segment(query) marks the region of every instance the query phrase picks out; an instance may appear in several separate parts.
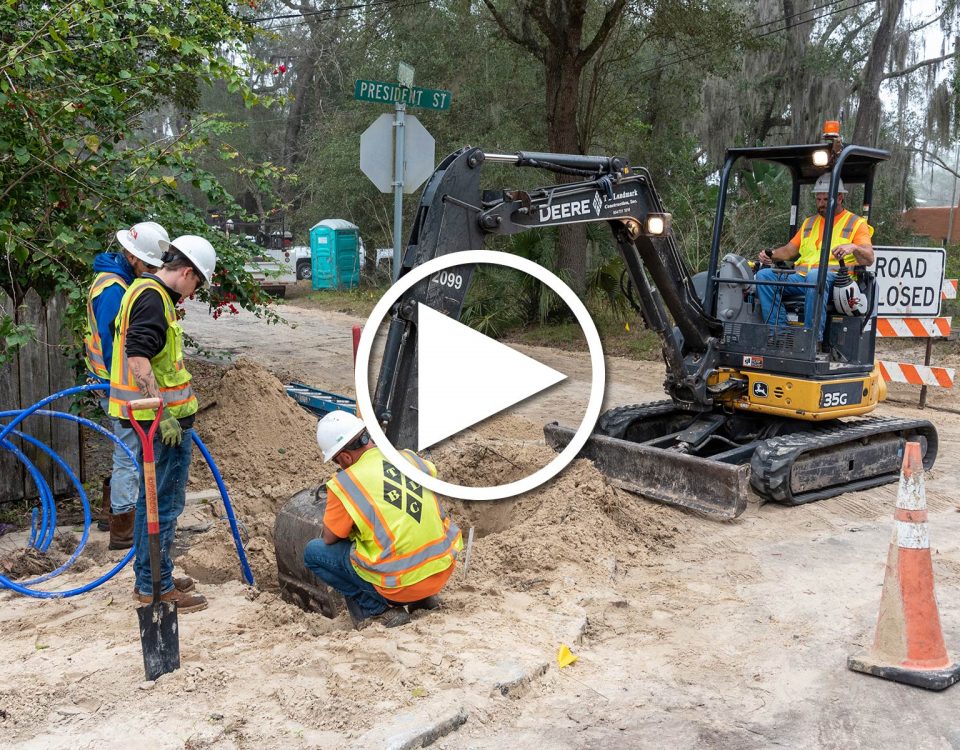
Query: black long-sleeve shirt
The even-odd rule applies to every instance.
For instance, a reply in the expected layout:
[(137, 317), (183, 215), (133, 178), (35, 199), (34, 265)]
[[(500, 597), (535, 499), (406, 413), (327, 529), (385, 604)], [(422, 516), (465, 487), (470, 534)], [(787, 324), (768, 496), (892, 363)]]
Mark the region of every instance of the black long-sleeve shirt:
[[(159, 354), (166, 344), (167, 330), (169, 326), (164, 311), (164, 301), (160, 293), (154, 289), (147, 289), (138, 296), (131, 307), (126, 335), (125, 350), (127, 357), (142, 357), (151, 359)], [(144, 274), (143, 278), (149, 278), (160, 284), (171, 304), (176, 304), (180, 299), (180, 295), (153, 274)], [(179, 419), (181, 426), (185, 429), (193, 426), (194, 415)]]

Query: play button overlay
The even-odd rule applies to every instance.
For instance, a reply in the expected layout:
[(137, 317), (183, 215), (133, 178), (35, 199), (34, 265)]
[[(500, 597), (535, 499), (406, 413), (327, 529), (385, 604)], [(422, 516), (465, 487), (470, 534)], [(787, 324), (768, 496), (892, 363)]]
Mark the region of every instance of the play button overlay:
[(564, 380), (567, 376), (423, 304), (418, 302), (418, 451), (425, 449)]
[[(532, 490), (556, 475), (574, 459), (587, 441), (602, 409), (605, 384), (605, 372), (601, 340), (590, 315), (575, 293), (556, 275), (528, 259), (506, 253), (481, 250), (451, 252), (414, 268), (394, 284), (376, 304), (361, 335), (356, 357), (355, 376), (358, 409), (375, 444), (392, 464), (404, 466), (404, 474), (438, 494), (465, 500), (486, 501), (505, 499)], [(574, 313), (588, 345), (591, 367), (591, 388), (582, 420), (572, 439), (554, 459), (530, 475), (505, 484), (482, 487), (465, 486), (435, 478), (409, 463), (389, 440), (373, 416), (369, 374), (371, 354), (378, 329), (392, 306), (416, 284), (449, 268), (470, 264), (488, 264), (510, 267), (532, 276), (552, 289)], [(419, 303), (418, 310), (418, 450), (433, 445), (566, 379), (565, 375)], [(455, 478), (458, 470), (455, 465), (437, 466), (443, 476)], [(557, 414), (557, 421), (567, 414)]]

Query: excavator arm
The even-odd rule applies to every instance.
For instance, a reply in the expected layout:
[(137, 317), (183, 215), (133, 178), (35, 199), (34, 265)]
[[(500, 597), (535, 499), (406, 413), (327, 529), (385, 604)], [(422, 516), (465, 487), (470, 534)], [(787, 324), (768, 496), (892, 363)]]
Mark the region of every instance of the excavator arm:
[[(705, 312), (670, 227), (670, 222), (647, 170), (633, 170), (620, 158), (527, 152), (509, 155), (489, 154), (468, 146), (444, 159), (424, 189), (399, 274), (434, 258), (456, 251), (481, 248), (489, 235), (511, 235), (534, 228), (576, 223), (608, 223), (619, 248), (645, 324), (660, 336), (667, 372), (665, 388), (677, 407), (692, 412), (711, 411), (715, 402), (707, 381), (716, 368), (717, 338), (722, 335), (722, 325)], [(417, 303), (422, 303), (458, 320), (469, 288), (473, 266), (461, 266), (426, 279), (400, 298), (392, 308), (382, 364), (373, 401), (375, 414), (393, 443), (402, 447), (417, 447)], [(580, 179), (526, 191), (483, 191), (479, 178), (486, 163), (543, 169)]]

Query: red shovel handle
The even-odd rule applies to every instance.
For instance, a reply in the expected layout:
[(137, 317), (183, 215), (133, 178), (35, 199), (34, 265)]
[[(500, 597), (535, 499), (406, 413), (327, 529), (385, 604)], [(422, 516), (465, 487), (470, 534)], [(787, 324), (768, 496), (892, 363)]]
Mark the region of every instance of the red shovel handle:
[[(163, 403), (161, 398), (147, 398), (128, 402), (124, 408), (127, 416), (133, 428), (138, 435), (142, 445), (143, 455), (143, 469), (146, 505), (148, 535), (159, 535), (159, 516), (156, 483), (154, 437), (163, 412)], [(148, 431), (144, 431), (140, 424), (132, 417), (136, 410), (156, 410), (156, 414)], [(154, 587), (159, 586), (159, 577), (155, 575)], [(153, 559), (151, 563), (153, 568)]]

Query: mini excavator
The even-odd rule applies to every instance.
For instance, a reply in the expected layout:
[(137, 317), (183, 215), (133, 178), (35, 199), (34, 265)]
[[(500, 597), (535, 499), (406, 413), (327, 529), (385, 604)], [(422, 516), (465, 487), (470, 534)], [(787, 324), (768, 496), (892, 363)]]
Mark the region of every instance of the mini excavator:
[[(792, 178), (789, 238), (797, 231), (800, 192), (826, 173), (831, 178), (820, 265), (827, 263), (840, 183), (863, 186), (863, 214), (868, 221), (876, 168), (890, 156), (886, 151), (841, 142), (837, 127), (813, 144), (729, 149), (719, 176), (719, 193), (707, 271), (694, 275), (687, 265), (649, 172), (616, 157), (527, 152), (496, 154), (466, 146), (445, 158), (424, 188), (400, 274), (443, 254), (482, 247), (487, 237), (577, 222), (605, 223), (611, 230), (626, 270), (621, 288), (648, 328), (658, 333), (666, 366), (666, 400), (614, 408), (602, 414), (580, 455), (591, 459), (613, 484), (644, 496), (717, 518), (730, 519), (744, 512), (751, 489), (761, 500), (796, 505), (897, 481), (905, 441), (920, 441), (926, 468), (935, 461), (938, 443), (936, 429), (928, 420), (867, 416), (886, 397), (886, 386), (874, 362), (876, 330), (876, 281), (870, 268), (855, 268), (856, 284), (867, 303), (856, 310), (834, 308), (825, 273), (815, 283), (815, 321), (826, 305), (827, 322), (822, 341), (804, 323), (803, 300), (780, 295), (794, 322), (773, 327), (763, 320), (756, 292), (757, 284), (788, 286), (786, 281), (755, 279), (754, 268), (742, 257), (724, 252), (722, 239), (728, 189), (742, 160), (771, 162), (787, 170)], [(417, 302), (459, 320), (473, 268), (465, 266), (424, 279), (393, 305), (373, 403), (375, 415), (395, 446), (417, 448)], [(482, 190), (481, 174), (486, 163), (560, 173), (575, 181), (529, 190)], [(575, 430), (553, 422), (544, 427), (547, 443), (559, 451), (571, 440)], [(464, 280), (457, 288), (446, 281), (456, 276)]]

